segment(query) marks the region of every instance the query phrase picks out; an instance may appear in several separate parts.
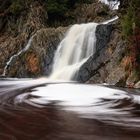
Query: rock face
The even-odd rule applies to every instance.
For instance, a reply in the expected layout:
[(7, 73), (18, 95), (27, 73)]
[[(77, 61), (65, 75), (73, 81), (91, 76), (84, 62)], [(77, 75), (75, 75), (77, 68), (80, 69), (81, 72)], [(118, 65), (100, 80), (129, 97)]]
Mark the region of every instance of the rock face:
[[(2, 74), (5, 66), (11, 56), (18, 53), (20, 50), (24, 48), (28, 41), (30, 37), (31, 36), (38, 30), (45, 27), (46, 26), (47, 16), (46, 12), (44, 9), (44, 5), (37, 1), (33, 2), (29, 1), (24, 1), (26, 6), (28, 7), (25, 7), (26, 10), (19, 11), (18, 14), (11, 14), (10, 7), (8, 8), (12, 1), (10, 0), (6, 0), (1, 2), (2, 4), (0, 7), (0, 59), (0, 74)], [(17, 75), (12, 75), (15, 76)]]
[[(85, 82), (91, 78), (98, 70), (99, 69), (104, 66), (103, 63), (105, 63), (105, 59), (104, 57), (108, 55), (105, 54), (105, 56), (103, 54), (105, 51), (107, 47), (107, 44), (110, 38), (110, 36), (112, 29), (112, 25), (98, 25), (96, 29), (96, 52), (93, 56), (89, 58), (87, 62), (82, 66), (77, 74), (76, 79), (81, 82)], [(108, 60), (108, 57), (107, 58)]]
[(124, 68), (121, 64), (121, 61), (124, 56), (125, 50), (126, 50), (126, 46), (123, 40), (122, 41), (120, 35), (119, 31), (114, 29), (113, 25), (99, 25), (97, 28), (96, 35), (97, 39), (96, 44), (96, 52), (81, 68), (78, 74), (77, 75), (76, 79), (81, 82), (94, 83), (106, 83), (114, 85), (119, 85), (124, 86), (125, 84), (125, 79), (126, 73)]
[(7, 76), (10, 77), (36, 77), (46, 75), (48, 75), (51, 69), (51, 66), (54, 55), (54, 53), (58, 45), (64, 36), (65, 33), (68, 28), (66, 27), (60, 27), (58, 28), (45, 28), (38, 31), (37, 31), (33, 37), (31, 44), (31, 45), (27, 51), (15, 58), (10, 65), (7, 70)]

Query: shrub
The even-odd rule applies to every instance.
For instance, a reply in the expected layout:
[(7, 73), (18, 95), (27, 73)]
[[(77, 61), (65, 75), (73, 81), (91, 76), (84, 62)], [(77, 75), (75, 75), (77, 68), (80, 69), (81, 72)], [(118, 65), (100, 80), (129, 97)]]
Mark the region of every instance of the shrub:
[(48, 6), (46, 6), (49, 19), (50, 20), (54, 21), (58, 19), (60, 20), (61, 19), (65, 18), (66, 16), (67, 11), (72, 9), (75, 5), (77, 3), (89, 3), (93, 0), (46, 0), (46, 5)]
[(122, 25), (122, 32), (125, 37), (126, 38), (130, 36), (131, 34), (132, 36), (133, 29), (134, 15), (132, 7), (129, 7), (127, 14), (123, 16), (125, 17), (123, 17), (121, 23)]
[[(139, 46), (140, 42), (140, 0), (130, 0), (130, 4), (129, 2), (128, 7), (123, 10), (125, 10), (125, 14), (123, 13), (121, 21), (122, 28), (122, 32), (124, 36), (127, 40), (129, 44), (127, 45), (129, 45), (128, 49), (129, 53), (129, 57), (128, 55), (126, 61), (123, 62), (126, 62), (124, 63), (128, 65), (128, 63), (131, 64), (132, 69), (133, 69), (137, 72), (139, 72), (140, 70), (140, 44)], [(138, 73), (137, 75), (139, 75)]]
[(67, 5), (67, 0), (48, 0), (47, 3), (47, 8), (48, 16), (51, 18), (56, 18), (60, 16), (64, 16), (65, 13), (68, 9), (66, 3)]
[(12, 4), (10, 6), (10, 12), (15, 15), (19, 14), (24, 8), (24, 2), (21, 0), (13, 0)]
[(130, 0), (129, 6), (125, 9), (125, 13), (122, 18), (121, 22), (123, 35), (127, 38), (129, 38), (132, 34), (133, 36), (133, 32), (135, 28), (136, 27), (140, 27), (140, 13), (139, 15), (140, 11), (140, 7), (139, 9), (140, 5), (140, 0)]

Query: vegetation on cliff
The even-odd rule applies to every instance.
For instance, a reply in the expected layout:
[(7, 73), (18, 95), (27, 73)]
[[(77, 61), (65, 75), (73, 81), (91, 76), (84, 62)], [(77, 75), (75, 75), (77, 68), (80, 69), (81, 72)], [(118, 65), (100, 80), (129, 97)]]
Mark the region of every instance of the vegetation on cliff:
[[(123, 60), (124, 60), (125, 64), (124, 64), (130, 76), (128, 81), (133, 81), (134, 83), (138, 81), (140, 78), (140, 43), (140, 8), (140, 1), (138, 0), (122, 0), (121, 3), (120, 8), (121, 20), (122, 34), (124, 38), (127, 42), (128, 43), (128, 47), (127, 51)], [(133, 84), (132, 85), (133, 87)]]
[(65, 15), (67, 11), (73, 8), (74, 8), (75, 4), (78, 3), (89, 3), (92, 1), (90, 0), (46, 0), (47, 6), (47, 10), (48, 14), (51, 19), (56, 18), (60, 18), (60, 16), (63, 17), (67, 16)]
[(135, 33), (136, 27), (137, 29), (140, 28), (140, 19), (139, 21), (140, 17), (140, 13), (139, 15), (140, 9), (140, 1), (138, 0), (130, 0), (128, 5), (127, 8), (122, 8), (121, 15), (122, 13), (122, 23), (123, 35), (127, 38), (130, 36)]

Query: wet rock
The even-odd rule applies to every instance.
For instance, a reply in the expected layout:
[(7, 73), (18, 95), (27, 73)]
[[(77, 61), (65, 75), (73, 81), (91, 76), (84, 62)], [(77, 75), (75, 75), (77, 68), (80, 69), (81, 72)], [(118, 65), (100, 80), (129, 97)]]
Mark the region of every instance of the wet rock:
[(109, 57), (105, 52), (107, 45), (108, 42), (110, 38), (110, 34), (111, 34), (113, 28), (112, 25), (99, 25), (98, 27), (97, 25), (96, 34), (96, 53), (90, 58), (88, 60), (80, 69), (76, 76), (76, 80), (80, 81), (81, 82), (85, 82), (90, 79), (93, 75), (97, 74), (99, 69), (103, 67), (104, 67), (105, 63), (108, 63), (109, 59)]
[(111, 33), (113, 29), (113, 25), (104, 25), (100, 24), (102, 25), (98, 25), (96, 29), (96, 40), (97, 38), (96, 45), (96, 53), (97, 53), (102, 49), (106, 47), (108, 42), (109, 42)]

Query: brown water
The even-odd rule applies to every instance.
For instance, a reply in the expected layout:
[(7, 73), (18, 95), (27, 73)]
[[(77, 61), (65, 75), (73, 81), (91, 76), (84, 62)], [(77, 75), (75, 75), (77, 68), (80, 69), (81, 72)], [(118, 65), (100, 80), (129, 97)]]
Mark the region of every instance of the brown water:
[(46, 84), (37, 80), (30, 80), (1, 79), (0, 82), (0, 140), (140, 140), (140, 97), (139, 90), (120, 89), (118, 90), (106, 87), (94, 85), (86, 85), (70, 83), (58, 83)]

